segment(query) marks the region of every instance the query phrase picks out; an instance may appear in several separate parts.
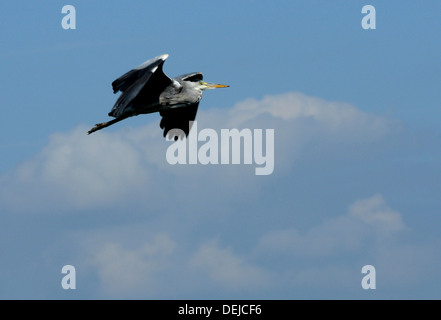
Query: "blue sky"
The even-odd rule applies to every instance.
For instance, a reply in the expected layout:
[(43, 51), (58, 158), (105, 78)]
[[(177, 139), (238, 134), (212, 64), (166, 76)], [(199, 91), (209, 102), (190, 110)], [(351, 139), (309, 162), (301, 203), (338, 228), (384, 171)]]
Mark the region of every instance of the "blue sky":
[[(440, 123), (441, 79), (441, 4), (433, 1), (273, 1), (72, 1), (17, 2), (5, 4), (0, 14), (2, 96), (0, 186), (0, 298), (9, 299), (440, 299), (440, 224), (441, 138)], [(246, 128), (275, 129), (274, 173), (267, 176), (254, 176), (254, 165), (168, 165), (165, 155), (170, 143), (162, 138), (159, 115), (146, 115), (126, 120), (90, 136), (85, 133), (96, 123), (105, 121), (117, 96), (112, 94), (111, 81), (144, 61), (165, 52), (171, 55), (164, 64), (165, 73), (172, 76), (194, 71), (203, 71), (206, 81), (229, 84), (231, 88), (205, 92), (197, 117), (199, 128)], [(65, 264), (76, 267), (77, 290), (63, 290), (61, 269)], [(63, 30), (61, 8), (68, 3), (76, 7), (76, 30)], [(362, 7), (369, 4), (376, 8), (376, 30), (361, 29)], [(377, 290), (362, 290), (363, 265), (375, 266)]]

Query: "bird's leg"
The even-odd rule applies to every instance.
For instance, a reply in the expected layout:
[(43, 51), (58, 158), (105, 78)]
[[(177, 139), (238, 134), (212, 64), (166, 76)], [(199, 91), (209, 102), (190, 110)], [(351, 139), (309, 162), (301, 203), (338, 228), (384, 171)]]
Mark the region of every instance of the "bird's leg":
[(104, 123), (99, 123), (94, 126), (96, 127), (94, 127), (88, 131), (88, 134), (90, 134), (103, 128), (106, 127), (108, 122), (102, 122)]
[(113, 120), (106, 122), (96, 124), (95, 127), (94, 127), (88, 131), (88, 134), (90, 134), (96, 131), (100, 130), (113, 124), (122, 120), (126, 119), (129, 116), (121, 116), (121, 117), (113, 119)]

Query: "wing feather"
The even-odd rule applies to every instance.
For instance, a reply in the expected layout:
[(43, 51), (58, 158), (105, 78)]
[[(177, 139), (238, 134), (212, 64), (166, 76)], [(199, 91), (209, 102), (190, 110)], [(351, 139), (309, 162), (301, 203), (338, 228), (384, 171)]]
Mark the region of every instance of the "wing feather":
[(164, 54), (148, 60), (143, 63), (137, 67), (129, 71), (112, 82), (112, 87), (115, 94), (119, 91), (123, 92), (132, 85), (138, 80), (142, 77), (147, 74), (152, 74), (155, 72), (159, 65), (164, 63), (168, 56), (168, 54)]
[[(159, 97), (159, 94), (172, 80), (164, 74), (162, 68), (164, 63), (168, 56), (168, 54), (163, 54), (147, 61), (123, 75), (114, 81), (112, 83), (114, 93), (121, 91), (122, 93), (116, 102), (109, 114), (109, 116), (118, 117), (126, 113), (128, 107), (132, 101), (138, 97), (145, 87), (149, 87), (150, 91), (145, 93), (151, 96), (143, 99), (146, 101), (141, 101), (141, 104), (149, 104)], [(158, 97), (154, 97), (151, 95), (158, 95)]]
[(192, 72), (194, 73), (189, 73), (182, 75), (179, 76), (174, 79), (179, 79), (185, 81), (191, 81), (193, 82), (198, 81), (202, 81), (203, 80), (203, 76), (201, 72)]
[(183, 132), (187, 137), (191, 129), (192, 121), (194, 121), (196, 117), (199, 102), (198, 102), (185, 107), (173, 108), (161, 111), (159, 112), (162, 117), (160, 124), (161, 129), (164, 129), (163, 136), (175, 140), (184, 138)]

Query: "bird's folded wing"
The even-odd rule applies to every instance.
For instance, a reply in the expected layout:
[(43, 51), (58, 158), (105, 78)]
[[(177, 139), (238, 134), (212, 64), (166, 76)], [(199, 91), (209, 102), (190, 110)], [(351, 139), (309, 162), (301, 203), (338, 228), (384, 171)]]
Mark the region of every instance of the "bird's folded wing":
[(160, 114), (162, 117), (160, 124), (161, 129), (165, 129), (164, 130), (163, 136), (173, 140), (181, 139), (188, 135), (191, 129), (192, 123), (195, 120), (199, 102), (189, 105), (185, 107), (174, 108), (166, 110), (160, 111)]

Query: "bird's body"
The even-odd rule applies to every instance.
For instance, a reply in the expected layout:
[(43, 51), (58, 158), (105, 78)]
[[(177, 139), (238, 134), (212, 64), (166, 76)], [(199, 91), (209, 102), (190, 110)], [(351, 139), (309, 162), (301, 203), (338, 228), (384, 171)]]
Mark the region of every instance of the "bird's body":
[(112, 82), (114, 93), (122, 92), (109, 114), (116, 119), (107, 122), (98, 124), (88, 132), (89, 134), (132, 116), (156, 112), (160, 112), (162, 118), (160, 126), (164, 131), (164, 136), (174, 137), (175, 139), (188, 135), (191, 128), (189, 123), (195, 119), (199, 102), (202, 98), (203, 90), (228, 86), (224, 85), (212, 84), (204, 82), (202, 73), (198, 72), (185, 74), (171, 79), (164, 74), (162, 68), (164, 62), (169, 54), (163, 54), (147, 61)]
[(199, 82), (188, 81), (184, 81), (181, 75), (180, 77), (174, 78), (172, 84), (167, 87), (161, 94), (159, 98), (159, 102), (161, 106), (170, 106), (179, 107), (188, 103), (196, 103), (200, 101), (202, 97), (203, 92), (200, 86)]

